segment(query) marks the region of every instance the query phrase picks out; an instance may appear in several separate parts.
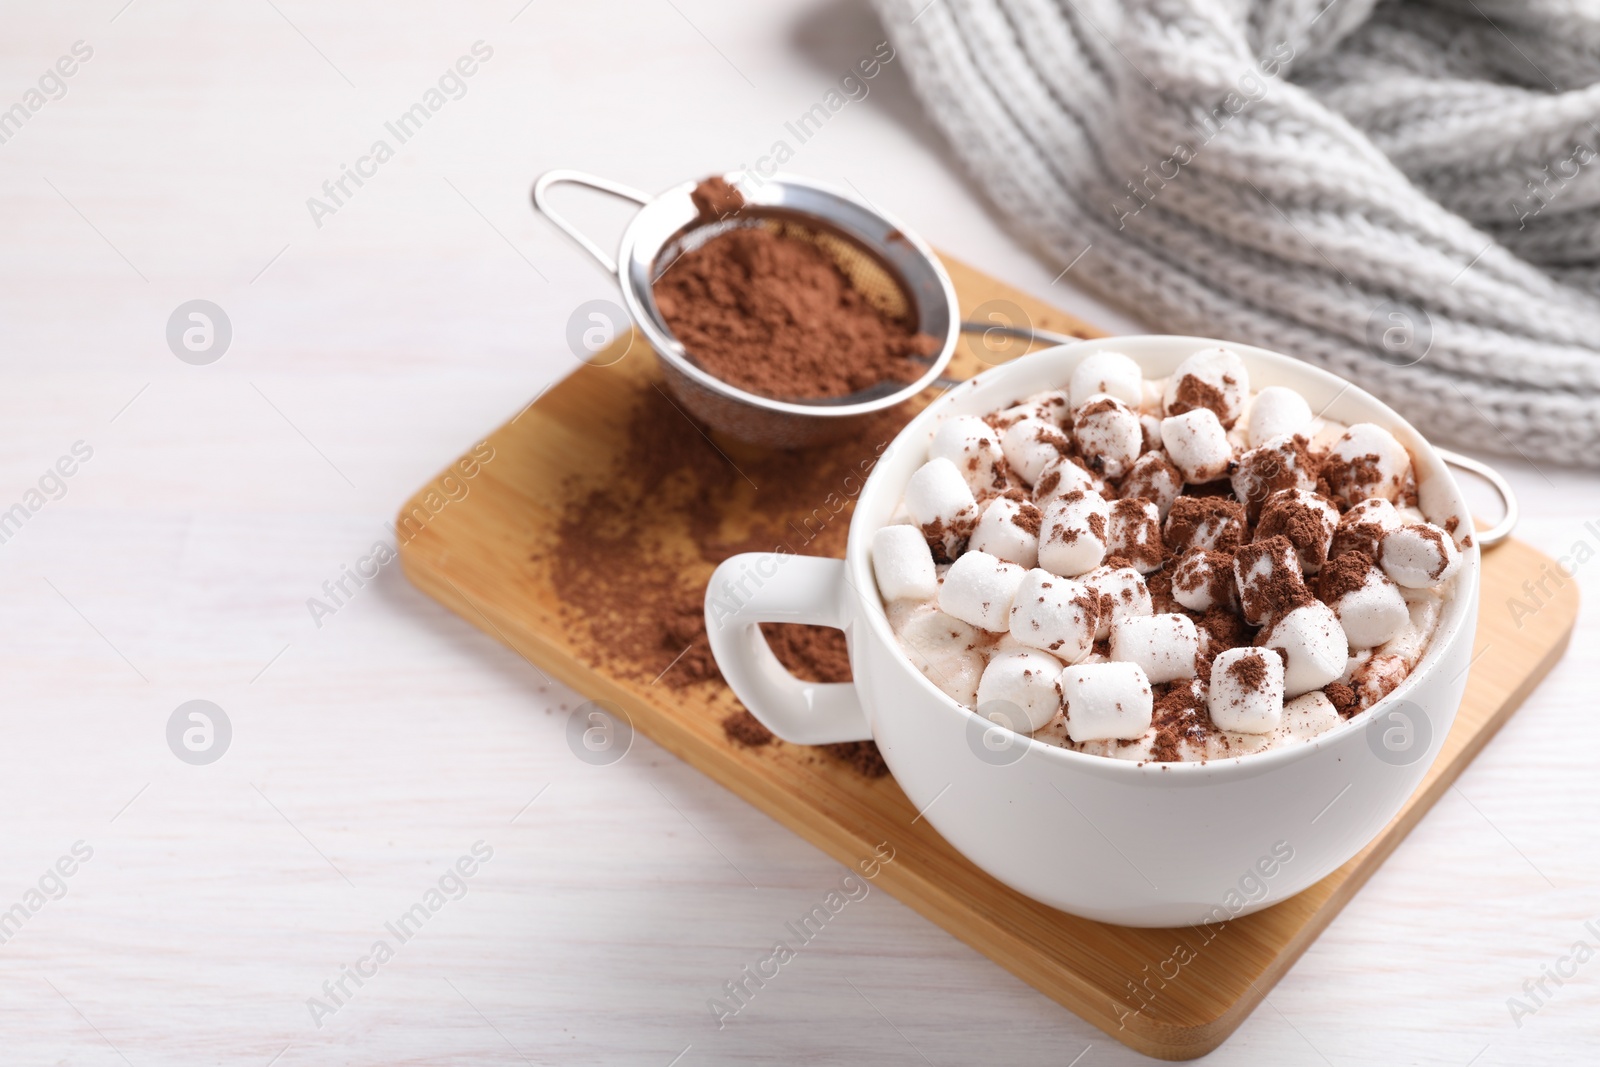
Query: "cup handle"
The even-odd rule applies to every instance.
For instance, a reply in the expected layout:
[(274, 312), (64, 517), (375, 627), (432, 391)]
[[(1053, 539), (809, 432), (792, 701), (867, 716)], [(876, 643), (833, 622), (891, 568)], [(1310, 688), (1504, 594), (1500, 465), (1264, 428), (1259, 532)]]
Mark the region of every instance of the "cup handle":
[(643, 205), (649, 203), (651, 198), (646, 194), (623, 184), (574, 170), (549, 170), (536, 179), (531, 196), (534, 207), (589, 254), (607, 274), (617, 279), (619, 272), (617, 261), (574, 225), (554, 211), (549, 204), (549, 190), (557, 184), (575, 184)]
[(1436, 447), (1435, 451), (1446, 464), (1457, 467), (1475, 474), (1489, 483), (1501, 499), (1503, 507), (1503, 517), (1491, 527), (1477, 532), (1477, 542), (1480, 548), (1489, 548), (1507, 539), (1517, 524), (1520, 512), (1516, 495), (1506, 478), (1497, 470), (1489, 465), (1470, 457), (1441, 448)]
[(871, 732), (854, 683), (818, 683), (799, 680), (780, 664), (760, 629), (761, 622), (821, 625), (843, 630), (850, 626), (851, 613), (845, 560), (777, 553), (744, 553), (726, 559), (715, 571), (708, 586), (705, 603), (706, 628), (711, 650), (727, 683), (752, 714), (777, 736), (794, 744), (817, 745), (870, 739)]

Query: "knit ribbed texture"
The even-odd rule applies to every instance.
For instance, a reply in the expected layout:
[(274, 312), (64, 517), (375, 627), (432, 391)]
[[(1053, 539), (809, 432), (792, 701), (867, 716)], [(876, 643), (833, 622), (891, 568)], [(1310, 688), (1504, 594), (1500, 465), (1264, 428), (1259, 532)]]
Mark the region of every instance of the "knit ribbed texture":
[(1600, 26), (1600, 5), (1569, 0), (1443, 0), (1384, 4), (1365, 0), (875, 0), (920, 95), (984, 191), (1016, 231), (1080, 285), (1131, 309), (1160, 330), (1218, 336), (1283, 351), (1342, 374), (1392, 404), (1431, 437), (1545, 461), (1600, 467)]

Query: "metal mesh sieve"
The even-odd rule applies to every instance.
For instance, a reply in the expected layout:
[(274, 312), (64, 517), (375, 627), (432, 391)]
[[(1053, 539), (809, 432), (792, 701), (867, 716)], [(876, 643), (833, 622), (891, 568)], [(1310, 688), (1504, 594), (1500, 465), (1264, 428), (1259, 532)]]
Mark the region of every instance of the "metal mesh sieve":
[[(533, 187), (534, 206), (617, 278), (627, 312), (661, 358), (667, 385), (688, 410), (711, 427), (750, 444), (791, 449), (844, 436), (866, 416), (905, 401), (937, 379), (952, 356), (960, 326), (952, 284), (930, 248), (889, 217), (842, 192), (811, 181), (779, 175), (744, 193), (746, 208), (737, 216), (715, 221), (702, 220), (690, 197), (695, 183), (686, 183), (654, 198), (606, 180), (570, 171), (549, 171)], [(848, 396), (818, 399), (777, 399), (744, 391), (707, 373), (672, 334), (654, 301), (653, 284), (677, 257), (736, 226), (763, 226), (812, 243), (828, 253), (866, 298), (888, 314), (941, 341), (940, 351), (926, 361), (927, 371), (913, 382), (883, 382)], [(549, 208), (547, 190), (559, 183), (578, 184), (642, 204), (622, 236), (616, 261)]]

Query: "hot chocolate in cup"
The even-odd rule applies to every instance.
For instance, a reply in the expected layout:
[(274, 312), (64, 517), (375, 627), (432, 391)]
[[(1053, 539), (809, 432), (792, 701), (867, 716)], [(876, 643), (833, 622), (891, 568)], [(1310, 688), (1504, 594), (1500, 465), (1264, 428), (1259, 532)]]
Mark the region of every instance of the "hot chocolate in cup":
[[(1415, 790), (1442, 746), (1465, 688), (1477, 613), (1480, 559), (1464, 497), (1440, 454), (1393, 409), (1332, 374), (1265, 349), (1228, 344), (1245, 362), (1253, 388), (1287, 386), (1332, 421), (1384, 427), (1410, 453), (1417, 482), (1417, 506), (1430, 522), (1453, 529), (1468, 547), (1429, 644), (1407, 678), (1371, 708), (1302, 744), (1202, 762), (1164, 763), (1126, 761), (1049, 745), (996, 724), (996, 719), (1029, 730), (1027, 708), (965, 708), (926, 678), (895, 640), (869, 559), (875, 532), (891, 524), (939, 424), (951, 416), (985, 414), (1070, 382), (1075, 366), (1098, 351), (1120, 351), (1138, 363), (1146, 379), (1164, 377), (1195, 352), (1224, 342), (1188, 337), (1151, 336), (1094, 340), (1046, 350), (997, 367), (945, 394), (909, 423), (884, 452), (856, 503), (845, 560), (768, 554), (737, 555), (719, 566), (707, 591), (707, 630), (718, 666), (738, 697), (772, 732), (791, 743), (814, 744), (872, 739), (915, 810), (976, 865), (1021, 893), (1076, 915), (1131, 926), (1166, 926), (1231, 919), (1291, 896), (1335, 870), (1373, 839)], [(784, 671), (760, 634), (762, 621), (833, 626), (846, 632), (854, 681), (843, 685), (803, 682)]]

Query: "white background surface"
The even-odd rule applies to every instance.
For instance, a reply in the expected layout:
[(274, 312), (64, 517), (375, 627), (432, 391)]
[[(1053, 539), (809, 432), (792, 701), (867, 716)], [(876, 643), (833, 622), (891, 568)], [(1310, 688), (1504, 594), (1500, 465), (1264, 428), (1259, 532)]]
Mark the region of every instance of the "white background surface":
[[(596, 769), (575, 760), (563, 737), (574, 696), (412, 589), (392, 565), (318, 629), (305, 600), (368, 552), (407, 493), (574, 364), (562, 336), (573, 307), (612, 293), (604, 277), (527, 208), (529, 181), (546, 167), (578, 166), (651, 190), (753, 160), (883, 36), (854, 0), (746, 4), (653, 0), (627, 5), (506, 3), (343, 4), (78, 0), (0, 6), (0, 109), (80, 39), (94, 56), (0, 153), (0, 510), (12, 505), (79, 439), (95, 454), (0, 553), (1, 910), (81, 839), (94, 855), (0, 950), (0, 1060), (7, 1064), (420, 1064), (804, 1062), (1126, 1064), (1139, 1058), (878, 891), (846, 910), (723, 1031), (705, 1003), (837, 882), (843, 868), (643, 739), (619, 765)], [(1589, 962), (1518, 1028), (1505, 1003), (1600, 920), (1595, 651), (1600, 617), (1587, 607), (1570, 655), (1212, 1063), (1577, 1063), (1600, 1039), (1600, 962)], [(852, 184), (947, 250), (1110, 328), (1134, 325), (1069, 288), (1004, 232), (959, 175), (894, 64), (798, 152), (789, 169)], [(319, 229), (304, 204), (480, 38), (495, 54), (428, 126)], [(319, 1030), (306, 1004), (479, 839), (494, 859)], [(1554, 554), (1600, 545), (1600, 480), (1507, 462), (1527, 509), (1520, 535)], [(178, 303), (201, 296), (227, 309), (235, 339), (220, 363), (190, 367), (167, 351), (164, 323)], [(163, 735), (174, 707), (196, 697), (221, 704), (234, 726), (230, 751), (207, 768), (179, 762)], [(1600, 561), (1578, 570), (1591, 605), (1600, 601)], [(579, 212), (597, 226), (620, 212)]]

